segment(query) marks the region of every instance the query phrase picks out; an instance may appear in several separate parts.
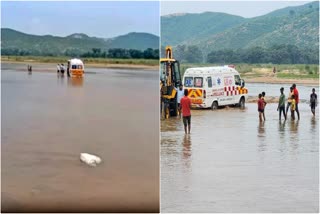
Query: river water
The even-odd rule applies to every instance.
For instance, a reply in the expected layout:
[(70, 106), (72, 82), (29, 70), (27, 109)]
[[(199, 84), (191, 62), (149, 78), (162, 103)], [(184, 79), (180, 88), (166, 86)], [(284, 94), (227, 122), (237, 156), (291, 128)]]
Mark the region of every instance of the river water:
[[(2, 201), (2, 212), (114, 212), (159, 212), (159, 134), (158, 71), (136, 70), (125, 70), (86, 68), (87, 73), (83, 79), (60, 77), (54, 72), (41, 72), (46, 70), (45, 66), (33, 66), (36, 71), (29, 75), (25, 70), (26, 66), (18, 65), (2, 64), (1, 84), (2, 90), (2, 127), (1, 131), (2, 183), (1, 195)], [(88, 166), (80, 162), (80, 152), (85, 152), (97, 155), (102, 158), (102, 163), (94, 168)]]
[[(309, 106), (305, 103), (299, 105), (301, 121), (278, 121), (277, 104), (267, 104), (266, 109), (266, 122), (259, 123), (256, 103), (248, 104), (244, 110), (237, 108), (223, 108), (216, 111), (206, 110), (192, 110), (191, 126), (191, 135), (185, 135), (181, 118), (172, 118), (161, 121), (161, 212), (168, 212), (273, 212), (319, 212), (319, 118), (312, 116)], [(268, 85), (266, 89), (258, 89), (258, 85), (254, 84), (257, 92), (265, 90), (267, 94), (277, 93), (279, 86), (275, 85)], [(255, 91), (248, 83), (249, 91)], [(310, 93), (308, 88), (305, 93)]]

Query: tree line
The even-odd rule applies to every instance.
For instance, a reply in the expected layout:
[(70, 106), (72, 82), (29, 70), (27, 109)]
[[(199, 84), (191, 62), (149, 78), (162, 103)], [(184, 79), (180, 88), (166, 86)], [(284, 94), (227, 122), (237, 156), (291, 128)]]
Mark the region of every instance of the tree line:
[(106, 50), (108, 51), (103, 51), (99, 48), (93, 48), (89, 51), (85, 52), (78, 49), (68, 49), (61, 53), (45, 51), (33, 50), (25, 50), (17, 48), (6, 48), (1, 50), (1, 55), (14, 56), (61, 56), (78, 57), (101, 58), (108, 58), (139, 59), (159, 59), (159, 49), (155, 49), (149, 48), (143, 51), (141, 50), (116, 48)]
[[(246, 49), (238, 49), (234, 50), (230, 49), (227, 49), (212, 51), (207, 54), (198, 47), (196, 46), (179, 45), (173, 48), (173, 56), (182, 62), (191, 63), (219, 63), (223, 64), (236, 63), (262, 63), (285, 64), (319, 64), (319, 53), (317, 48), (309, 47), (311, 48), (300, 48), (294, 45), (275, 45), (269, 48), (259, 47), (254, 47)], [(161, 56), (165, 56), (165, 48), (161, 46)]]
[(149, 48), (143, 51), (134, 49), (128, 49), (116, 48), (110, 49), (106, 52), (107, 51), (101, 51), (101, 49), (97, 48), (93, 48), (92, 51), (87, 52), (79, 56), (83, 57), (102, 58), (114, 58), (131, 59), (129, 58), (138, 59), (159, 59), (159, 49), (155, 49)]

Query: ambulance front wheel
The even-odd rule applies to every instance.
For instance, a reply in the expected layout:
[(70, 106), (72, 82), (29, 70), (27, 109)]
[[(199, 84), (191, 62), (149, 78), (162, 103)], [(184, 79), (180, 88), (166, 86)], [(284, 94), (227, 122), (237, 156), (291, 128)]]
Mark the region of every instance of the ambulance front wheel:
[(214, 101), (211, 106), (211, 109), (214, 110), (218, 109), (218, 102), (216, 101)]
[(245, 108), (245, 98), (243, 97), (242, 96), (239, 102), (240, 109), (241, 108)]

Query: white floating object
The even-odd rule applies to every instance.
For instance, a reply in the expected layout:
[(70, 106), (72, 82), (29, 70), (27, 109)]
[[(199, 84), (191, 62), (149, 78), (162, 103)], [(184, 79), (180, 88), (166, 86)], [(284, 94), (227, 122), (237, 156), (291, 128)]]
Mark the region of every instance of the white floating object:
[(91, 166), (95, 166), (100, 163), (102, 162), (100, 161), (102, 161), (100, 157), (86, 153), (81, 153), (80, 156), (80, 160), (85, 163)]

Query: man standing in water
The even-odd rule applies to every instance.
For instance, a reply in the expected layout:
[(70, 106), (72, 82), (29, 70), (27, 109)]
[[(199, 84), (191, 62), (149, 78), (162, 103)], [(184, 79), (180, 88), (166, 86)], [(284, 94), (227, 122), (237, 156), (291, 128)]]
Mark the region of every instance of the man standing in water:
[(314, 89), (313, 87), (312, 92), (310, 96), (310, 103), (311, 111), (313, 114), (314, 117), (315, 115), (315, 110), (317, 103), (317, 94), (315, 92), (315, 87)]
[(57, 64), (57, 74), (61, 73), (60, 72), (60, 64)]
[(286, 112), (285, 112), (287, 116), (288, 114), (288, 110), (291, 105), (293, 92), (293, 88), (291, 87), (290, 86), (290, 91), (288, 95), (288, 99), (287, 103)]
[(188, 127), (188, 132), (190, 135), (191, 125), (191, 110), (190, 112), (191, 105), (191, 101), (189, 97), (188, 96), (188, 91), (186, 88), (184, 91), (184, 97), (181, 98), (180, 105), (180, 110), (182, 109), (183, 120), (184, 126), (185, 134), (187, 134), (187, 125)]
[(281, 122), (281, 112), (283, 112), (283, 114), (286, 121), (285, 105), (285, 97), (284, 92), (283, 94), (284, 89), (282, 86), (280, 89), (281, 94), (279, 100), (277, 111), (279, 111), (279, 119)]
[(259, 121), (261, 122), (263, 121), (262, 117), (263, 119), (264, 107), (264, 102), (262, 98), (262, 94), (259, 94), (258, 97), (259, 97), (258, 102), (258, 107), (259, 117)]
[(263, 107), (263, 116), (264, 122), (266, 120), (265, 115), (265, 107), (267, 103), (265, 100), (265, 92), (262, 92), (262, 97), (261, 98), (263, 101), (264, 106)]
[(296, 106), (295, 95), (292, 95), (291, 110), (291, 116), (292, 120), (295, 120), (295, 113), (294, 113), (296, 109)]
[(67, 67), (67, 76), (70, 77), (70, 60), (68, 60)]
[(177, 90), (177, 100), (179, 112), (179, 116), (181, 117), (180, 104), (181, 99), (183, 96), (184, 95), (183, 86), (181, 83), (179, 86), (179, 90)]
[(298, 120), (300, 120), (300, 116), (298, 107), (299, 99), (299, 93), (296, 87), (296, 84), (294, 84), (292, 85), (293, 91), (293, 92), (295, 99), (295, 111), (296, 111), (298, 116)]

